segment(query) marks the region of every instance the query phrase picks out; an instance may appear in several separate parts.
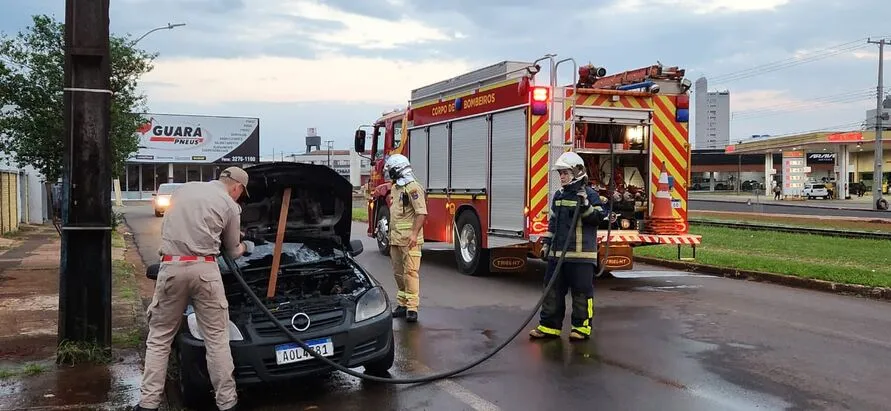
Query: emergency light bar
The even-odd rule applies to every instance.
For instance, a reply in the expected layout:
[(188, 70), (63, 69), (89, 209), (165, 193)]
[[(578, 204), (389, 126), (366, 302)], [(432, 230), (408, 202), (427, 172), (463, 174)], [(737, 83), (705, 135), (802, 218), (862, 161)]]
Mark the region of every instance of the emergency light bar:
[(678, 95), (676, 102), (676, 109), (677, 107), (676, 116), (676, 122), (680, 123), (684, 123), (689, 122), (689, 95)]
[(546, 115), (548, 112), (549, 88), (540, 86), (532, 88), (531, 93), (531, 110), (533, 115), (542, 116)]

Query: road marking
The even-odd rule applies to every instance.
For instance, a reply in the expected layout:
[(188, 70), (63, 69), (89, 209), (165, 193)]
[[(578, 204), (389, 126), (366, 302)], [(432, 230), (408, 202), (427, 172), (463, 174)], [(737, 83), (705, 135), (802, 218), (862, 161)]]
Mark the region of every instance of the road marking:
[[(459, 384), (447, 379), (436, 381), (434, 384), (441, 389), (472, 408), (477, 411), (501, 411), (500, 407), (475, 394)], [(430, 374), (434, 371), (418, 361), (412, 361), (414, 368), (426, 374)]]

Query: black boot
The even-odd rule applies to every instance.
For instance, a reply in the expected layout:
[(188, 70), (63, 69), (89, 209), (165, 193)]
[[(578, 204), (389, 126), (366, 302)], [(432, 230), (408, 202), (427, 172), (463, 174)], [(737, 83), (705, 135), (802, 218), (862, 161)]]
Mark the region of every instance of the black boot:
[(397, 306), (397, 307), (392, 313), (393, 318), (398, 318), (405, 317), (406, 315), (407, 308), (404, 306)]
[(407, 311), (407, 315), (406, 313), (407, 318), (407, 322), (414, 323), (418, 321), (418, 313), (419, 312), (411, 310), (413, 311)]
[(159, 409), (157, 408), (152, 408), (154, 409), (147, 408), (143, 408), (138, 404), (136, 404), (129, 410), (134, 411), (156, 411)]

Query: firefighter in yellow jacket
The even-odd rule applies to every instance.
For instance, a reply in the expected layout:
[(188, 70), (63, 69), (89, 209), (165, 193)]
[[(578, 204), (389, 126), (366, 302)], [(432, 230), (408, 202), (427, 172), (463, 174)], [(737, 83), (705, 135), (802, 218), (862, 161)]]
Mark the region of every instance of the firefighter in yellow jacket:
[(394, 270), (395, 281), (398, 287), (397, 306), (392, 315), (397, 318), (405, 316), (408, 322), (417, 322), (420, 297), (419, 288), (419, 271), (421, 256), (421, 247), (424, 237), (423, 228), (427, 213), (426, 201), (424, 189), (415, 179), (408, 159), (404, 155), (394, 154), (387, 159), (384, 168), (384, 173), (392, 182), (390, 207), (389, 238), (390, 255)]

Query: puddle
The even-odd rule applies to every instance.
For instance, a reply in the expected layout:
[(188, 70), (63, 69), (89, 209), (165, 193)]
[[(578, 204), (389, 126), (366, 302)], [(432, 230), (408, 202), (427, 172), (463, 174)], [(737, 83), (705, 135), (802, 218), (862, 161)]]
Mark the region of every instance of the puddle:
[(700, 274), (696, 274), (682, 271), (672, 270), (641, 270), (639, 271), (623, 271), (613, 272), (612, 275), (616, 278), (652, 278), (675, 277), (685, 277), (708, 278), (714, 278), (716, 277)]
[(650, 292), (671, 292), (676, 290), (691, 289), (697, 289), (703, 287), (700, 285), (669, 285), (665, 286), (641, 286), (631, 287), (627, 286), (623, 287), (613, 287), (609, 289), (616, 291), (629, 291), (633, 292), (637, 291)]
[(139, 385), (142, 375), (140, 358), (134, 352), (107, 366), (89, 365), (70, 367), (50, 364), (47, 371), (33, 376), (12, 377), (0, 383), (0, 409), (14, 409), (70, 406), (79, 406), (91, 409), (106, 409), (126, 407), (136, 402), (139, 395)]

